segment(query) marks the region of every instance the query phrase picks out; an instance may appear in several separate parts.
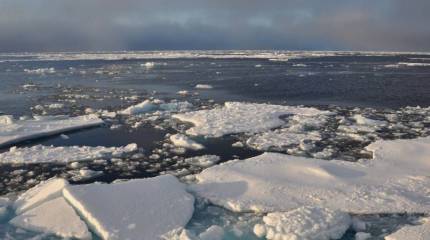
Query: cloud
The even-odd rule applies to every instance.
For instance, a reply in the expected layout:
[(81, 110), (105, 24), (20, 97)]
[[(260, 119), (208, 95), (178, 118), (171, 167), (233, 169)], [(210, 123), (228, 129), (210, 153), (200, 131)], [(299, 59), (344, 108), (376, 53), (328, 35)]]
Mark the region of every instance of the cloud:
[(269, 0), (265, 1), (249, 0), (121, 0), (58, 0), (54, 1), (44, 0), (0, 0), (0, 52), (19, 51), (66, 51), (89, 50), (141, 50), (164, 49), (276, 49), (299, 50), (385, 50), (408, 51), (430, 51), (430, 31), (427, 25), (430, 20), (430, 16), (427, 12), (430, 7), (430, 1), (426, 0), (405, 1), (401, 0), (327, 0), (323, 1), (311, 0)]

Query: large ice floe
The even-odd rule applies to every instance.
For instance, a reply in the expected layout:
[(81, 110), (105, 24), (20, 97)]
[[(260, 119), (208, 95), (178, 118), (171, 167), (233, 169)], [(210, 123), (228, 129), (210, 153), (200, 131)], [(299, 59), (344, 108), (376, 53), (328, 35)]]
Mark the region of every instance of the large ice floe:
[(315, 108), (288, 106), (264, 104), (233, 102), (226, 102), (224, 106), (209, 110), (201, 110), (199, 111), (173, 115), (173, 117), (181, 121), (193, 123), (195, 125), (186, 131), (187, 134), (192, 135), (202, 135), (212, 137), (219, 137), (228, 134), (245, 132), (250, 133), (256, 133), (272, 129), (280, 126), (285, 123), (280, 117), (286, 115), (291, 115), (312, 116), (324, 114), (329, 114), (329, 112), (321, 111)]
[(261, 212), (288, 211), (303, 206), (317, 206), (354, 213), (396, 213), (400, 212), (419, 213), (430, 213), (430, 198), (427, 194), (430, 190), (430, 180), (428, 176), (430, 169), (430, 137), (411, 140), (377, 141), (366, 148), (373, 152), (373, 159), (350, 162), (335, 160), (329, 161), (271, 153), (266, 153), (249, 159), (232, 161), (206, 169), (196, 176), (198, 183), (189, 187), (198, 195), (208, 199), (213, 203), (234, 211), (252, 211)]
[(68, 131), (95, 126), (103, 124), (103, 121), (95, 115), (88, 115), (75, 117), (61, 116), (36, 116), (32, 119), (24, 120), (15, 120), (11, 115), (0, 116), (0, 147), (7, 145), (18, 143), (18, 142), (62, 133)]
[(91, 238), (88, 228), (103, 239), (136, 239), (149, 240), (158, 239), (163, 235), (175, 229), (183, 228), (190, 219), (194, 210), (194, 197), (185, 191), (185, 186), (174, 177), (171, 174), (147, 179), (138, 179), (110, 184), (104, 184), (98, 183), (86, 185), (68, 185), (66, 181), (61, 179), (52, 179), (42, 183), (22, 194), (14, 205), (17, 216), (12, 219), (10, 223), (20, 228), (38, 232), (42, 232), (68, 238), (87, 239)]
[(122, 147), (104, 147), (100, 146), (96, 147), (82, 146), (69, 146), (59, 147), (38, 145), (31, 147), (22, 147), (24, 148), (11, 147), (8, 152), (0, 153), (0, 163), (30, 164), (35, 163), (50, 163), (54, 162), (65, 163), (111, 158), (119, 158), (129, 154), (135, 153), (138, 149), (136, 144), (132, 143)]

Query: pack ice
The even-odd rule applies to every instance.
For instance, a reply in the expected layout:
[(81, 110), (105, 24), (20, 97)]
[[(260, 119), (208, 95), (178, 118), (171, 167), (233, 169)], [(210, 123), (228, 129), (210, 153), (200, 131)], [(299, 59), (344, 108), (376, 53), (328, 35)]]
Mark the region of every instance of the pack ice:
[(90, 239), (89, 228), (103, 239), (136, 239), (149, 240), (158, 239), (163, 235), (175, 229), (184, 227), (191, 217), (194, 210), (194, 197), (185, 191), (185, 186), (174, 177), (171, 174), (147, 179), (138, 179), (110, 184), (94, 183), (96, 184), (69, 186), (65, 180), (59, 179), (53, 179), (42, 183), (20, 196), (14, 206), (18, 215), (9, 222), (16, 226), (33, 231), (38, 231), (63, 237), (82, 239)]
[(430, 239), (430, 218), (426, 218), (422, 224), (414, 226), (408, 225), (401, 228), (397, 231), (385, 237), (385, 240), (423, 240)]
[(70, 162), (87, 161), (99, 159), (124, 157), (125, 155), (133, 153), (137, 151), (137, 145), (133, 143), (122, 147), (104, 147), (100, 146), (96, 147), (82, 146), (72, 146), (58, 147), (38, 145), (31, 147), (18, 148), (14, 147), (10, 148), (9, 151), (0, 154), (0, 163), (14, 163), (23, 164), (40, 163), (59, 162), (66, 163)]
[(75, 117), (61, 116), (36, 116), (32, 119), (26, 120), (15, 120), (11, 115), (0, 116), (0, 147), (17, 143), (23, 141), (57, 134), (73, 130), (94, 126), (100, 125), (104, 122), (95, 115), (88, 115)]
[(252, 211), (263, 212), (288, 211), (303, 206), (316, 206), (355, 213), (396, 213), (400, 212), (419, 213), (430, 213), (430, 198), (427, 194), (430, 190), (430, 180), (428, 176), (430, 169), (430, 137), (410, 140), (378, 141), (368, 146), (368, 150), (373, 151), (373, 159), (356, 162), (351, 162), (335, 160), (329, 161), (271, 153), (265, 153), (259, 156), (240, 161), (232, 161), (206, 169), (196, 176), (198, 183), (190, 187), (192, 191), (216, 204), (234, 211)]
[(181, 121), (193, 123), (195, 125), (186, 131), (187, 134), (192, 135), (202, 135), (212, 137), (220, 137), (224, 135), (243, 132), (252, 133), (262, 132), (283, 125), (285, 122), (279, 118), (284, 115), (314, 116), (324, 114), (329, 114), (329, 112), (319, 110), (315, 108), (275, 105), (237, 102), (226, 102), (223, 107), (220, 107), (209, 110), (203, 110), (192, 112), (172, 115), (173, 117)]

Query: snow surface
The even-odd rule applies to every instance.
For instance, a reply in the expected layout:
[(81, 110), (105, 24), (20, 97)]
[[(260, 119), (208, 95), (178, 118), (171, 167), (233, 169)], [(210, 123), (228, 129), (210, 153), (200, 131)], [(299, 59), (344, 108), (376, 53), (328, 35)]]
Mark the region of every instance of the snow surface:
[(411, 225), (405, 226), (401, 228), (397, 231), (385, 237), (385, 240), (426, 240), (430, 239), (430, 219), (425, 219), (425, 221), (422, 225), (412, 226)]
[(338, 239), (342, 237), (351, 224), (351, 217), (346, 213), (325, 208), (311, 207), (299, 207), (301, 208), (286, 212), (276, 212), (270, 213), (263, 217), (264, 224), (257, 224), (254, 228), (254, 233), (259, 237), (266, 237), (266, 239), (296, 239), (319, 240), (323, 240)]
[(15, 120), (9, 116), (0, 116), (0, 147), (7, 145), (14, 144), (23, 141), (48, 136), (58, 134), (69, 131), (94, 126), (100, 125), (104, 122), (95, 115), (87, 115), (83, 116), (74, 117), (60, 116), (35, 116), (34, 119), (26, 120)]
[(404, 212), (419, 213), (430, 213), (430, 198), (427, 194), (430, 190), (430, 180), (428, 176), (430, 169), (430, 137), (411, 140), (377, 141), (366, 148), (374, 153), (374, 159), (351, 162), (335, 160), (329, 161), (271, 153), (265, 153), (259, 156), (239, 161), (232, 161), (206, 169), (195, 177), (199, 182), (189, 188), (197, 194), (209, 200), (213, 203), (234, 211), (253, 211), (262, 212), (287, 211), (306, 205), (323, 207), (355, 213), (393, 213)]
[(191, 139), (185, 135), (181, 134), (173, 134), (175, 135), (171, 135), (169, 139), (174, 145), (178, 147), (182, 147), (187, 149), (198, 150), (204, 149), (204, 146)]
[(97, 234), (104, 239), (133, 239), (150, 240), (157, 239), (168, 232), (174, 229), (184, 227), (190, 219), (194, 210), (194, 197), (185, 191), (185, 186), (174, 177), (170, 175), (165, 175), (153, 178), (145, 179), (138, 179), (112, 184), (96, 184), (69, 186), (64, 189), (63, 193), (68, 202), (74, 207)]
[(40, 205), (17, 216), (10, 221), (12, 225), (32, 231), (54, 234), (63, 238), (91, 239), (91, 235), (85, 223), (80, 218), (72, 207), (66, 202), (64, 198), (60, 196), (54, 199), (45, 202)]
[(232, 102), (226, 102), (224, 106), (210, 110), (202, 110), (194, 112), (173, 115), (173, 117), (181, 121), (193, 123), (194, 126), (186, 131), (187, 134), (192, 135), (203, 135), (211, 137), (219, 137), (228, 134), (245, 132), (250, 133), (255, 133), (265, 131), (285, 124), (285, 122), (279, 118), (280, 116), (293, 114), (294, 115), (313, 116), (329, 113), (313, 108), (263, 104)]
[(96, 147), (82, 146), (72, 146), (58, 147), (38, 145), (31, 147), (18, 148), (12, 147), (8, 152), (0, 153), (0, 163), (12, 163), (29, 164), (36, 163), (59, 162), (66, 163), (71, 162), (97, 160), (95, 159), (105, 158), (122, 157), (125, 155), (133, 153), (137, 151), (137, 145), (133, 143), (123, 147), (104, 147), (100, 146)]

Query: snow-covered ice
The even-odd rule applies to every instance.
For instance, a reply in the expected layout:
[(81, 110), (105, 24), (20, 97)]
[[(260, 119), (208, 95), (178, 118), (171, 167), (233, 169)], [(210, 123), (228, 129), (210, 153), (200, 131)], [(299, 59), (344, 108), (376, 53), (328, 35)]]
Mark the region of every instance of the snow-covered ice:
[(8, 151), (0, 154), (0, 163), (12, 163), (29, 164), (36, 163), (57, 162), (64, 163), (82, 161), (88, 161), (103, 158), (123, 157), (124, 155), (135, 153), (138, 149), (136, 144), (132, 143), (122, 147), (104, 147), (100, 146), (96, 147), (82, 146), (69, 146), (59, 147), (38, 145), (31, 147), (27, 147), (19, 148), (13, 147)]
[(103, 121), (95, 115), (86, 115), (84, 116), (73, 117), (61, 116), (35, 116), (34, 119), (24, 120), (16, 120), (9, 116), (0, 116), (0, 147), (7, 145), (14, 144), (23, 141), (48, 136), (58, 134), (69, 131), (103, 124)]
[(424, 219), (424, 223), (423, 224), (414, 226), (408, 225), (401, 228), (397, 231), (385, 237), (385, 240), (426, 240), (430, 239), (430, 219), (426, 218), (428, 219)]
[(49, 200), (34, 208), (24, 212), (13, 218), (10, 222), (12, 225), (32, 231), (48, 233), (56, 235), (63, 238), (91, 239), (91, 235), (85, 223), (80, 218), (72, 207), (68, 204), (62, 196)]
[(135, 239), (150, 240), (157, 239), (163, 235), (175, 229), (184, 227), (190, 219), (194, 210), (194, 197), (185, 191), (185, 186), (174, 177), (170, 175), (165, 175), (153, 178), (129, 180), (131, 181), (109, 184), (97, 184), (70, 186), (66, 187), (63, 192), (64, 196), (70, 204), (74, 207), (97, 234), (104, 239)]
[(44, 202), (51, 200), (58, 197), (62, 195), (62, 189), (69, 183), (63, 179), (58, 178), (54, 178), (40, 183), (34, 187), (28, 190), (19, 196), (17, 200), (14, 202), (13, 207), (18, 215), (19, 214), (35, 207), (36, 207)]
[(223, 206), (234, 211), (253, 211), (262, 212), (285, 211), (306, 205), (323, 207), (355, 213), (394, 213), (398, 212), (423, 213), (430, 213), (430, 198), (427, 193), (430, 189), (430, 180), (427, 175), (430, 170), (430, 137), (411, 140), (377, 141), (366, 148), (374, 153), (373, 159), (356, 162), (351, 162), (335, 160), (331, 161), (299, 157), (273, 153), (265, 153), (256, 157), (240, 161), (232, 161), (206, 169), (196, 176), (198, 183), (189, 188), (200, 196), (209, 199), (212, 203)]
[(171, 135), (169, 139), (175, 146), (193, 150), (199, 150), (204, 149), (204, 146), (191, 139), (185, 135), (181, 134), (178, 133), (178, 134)]
[(133, 105), (119, 112), (120, 114), (127, 115), (134, 115), (143, 113), (151, 111), (155, 109), (155, 107), (150, 100), (146, 100), (136, 105)]
[(267, 239), (297, 239), (320, 240), (338, 239), (342, 237), (351, 224), (351, 217), (346, 213), (325, 208), (311, 207), (305, 206), (286, 212), (276, 212), (270, 213), (263, 217), (263, 224), (258, 224), (254, 226), (254, 233), (259, 237), (264, 237)]
[(255, 133), (265, 131), (282, 125), (286, 123), (279, 118), (284, 115), (294, 115), (313, 116), (329, 113), (315, 108), (262, 104), (235, 102), (226, 102), (224, 106), (209, 110), (201, 110), (199, 111), (173, 115), (173, 117), (181, 121), (193, 123), (195, 125), (186, 131), (187, 134), (192, 135), (203, 135), (213, 137), (219, 137), (228, 134), (245, 132), (250, 133)]

